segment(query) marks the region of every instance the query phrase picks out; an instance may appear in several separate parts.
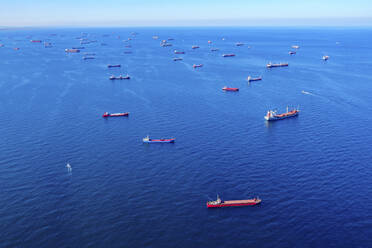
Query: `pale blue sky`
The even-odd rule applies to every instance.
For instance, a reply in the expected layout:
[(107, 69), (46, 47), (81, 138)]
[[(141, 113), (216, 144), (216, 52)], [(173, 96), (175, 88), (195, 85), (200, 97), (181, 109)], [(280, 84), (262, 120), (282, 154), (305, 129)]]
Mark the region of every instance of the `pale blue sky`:
[(322, 25), (326, 26), (339, 25), (372, 25), (372, 0), (356, 0), (350, 1), (338, 0), (219, 0), (127, 0), (6, 0), (1, 0), (0, 9), (0, 26), (199, 26), (229, 26), (233, 25), (244, 26), (277, 25)]

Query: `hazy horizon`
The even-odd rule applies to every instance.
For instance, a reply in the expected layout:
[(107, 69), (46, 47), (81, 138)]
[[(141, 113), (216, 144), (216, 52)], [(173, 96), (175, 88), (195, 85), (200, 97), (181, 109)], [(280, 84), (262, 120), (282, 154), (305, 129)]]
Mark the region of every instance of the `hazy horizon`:
[(104, 2), (96, 0), (73, 0), (57, 1), (35, 0), (31, 3), (24, 0), (9, 1), (5, 0), (0, 11), (0, 27), (51, 27), (66, 26), (107, 27), (130, 26), (372, 26), (372, 2), (365, 0), (356, 0), (352, 2), (344, 0), (332, 0), (325, 2), (318, 0), (307, 2), (298, 2), (291, 0), (274, 1), (270, 0), (263, 2), (256, 0), (247, 1), (241, 0), (235, 0), (227, 2), (222, 0), (204, 0), (203, 2), (194, 0), (184, 1), (159, 0), (155, 2), (148, 0), (137, 1), (131, 0), (108, 0)]

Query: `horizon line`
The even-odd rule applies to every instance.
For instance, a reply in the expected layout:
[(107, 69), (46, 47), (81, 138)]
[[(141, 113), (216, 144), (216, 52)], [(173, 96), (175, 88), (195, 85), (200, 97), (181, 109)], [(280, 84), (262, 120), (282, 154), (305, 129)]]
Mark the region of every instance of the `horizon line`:
[(138, 20), (97, 20), (93, 21), (93, 20), (70, 22), (63, 22), (59, 21), (43, 23), (25, 24), (26, 25), (18, 24), (13, 25), (6, 24), (0, 25), (0, 28), (32, 28), (51, 27), (55, 28), (62, 27), (131, 27), (310, 27), (367, 27), (372, 26), (372, 17), (352, 17), (336, 17), (326, 18), (322, 17), (318, 18), (293, 18), (289, 17), (283, 18), (252, 18), (210, 19), (197, 19), (193, 20), (181, 19), (169, 20), (165, 19), (149, 20), (144, 19)]

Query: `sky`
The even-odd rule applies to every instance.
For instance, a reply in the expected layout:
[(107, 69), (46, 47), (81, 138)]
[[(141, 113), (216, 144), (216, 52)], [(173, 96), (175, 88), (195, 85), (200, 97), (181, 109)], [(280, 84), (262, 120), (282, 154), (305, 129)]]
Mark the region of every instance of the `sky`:
[(298, 25), (323, 26), (372, 26), (372, 0), (247, 0), (62, 0), (0, 0), (0, 26), (81, 26), (217, 26), (294, 26)]

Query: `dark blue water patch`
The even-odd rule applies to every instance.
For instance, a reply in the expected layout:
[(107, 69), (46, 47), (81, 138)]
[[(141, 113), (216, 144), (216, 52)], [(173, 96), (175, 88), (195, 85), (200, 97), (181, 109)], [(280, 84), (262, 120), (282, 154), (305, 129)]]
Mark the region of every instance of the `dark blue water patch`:
[[(371, 29), (212, 28), (138, 28), (136, 36), (131, 35), (132, 29), (37, 29), (1, 31), (0, 66), (0, 180), (2, 188), (0, 192), (0, 240), (3, 247), (214, 247), (369, 247), (372, 241), (367, 232), (372, 228), (371, 215), (372, 206), (370, 181), (371, 107), (371, 75), (367, 72), (371, 65)], [(263, 200), (260, 206), (238, 208), (206, 209), (206, 201), (214, 199), (218, 193), (224, 200), (245, 199), (258, 196)], [(301, 108), (298, 117), (272, 123), (265, 122), (263, 117), (270, 108), (283, 113), (287, 106)], [(156, 138), (176, 137), (176, 144), (143, 144), (141, 139), (147, 135)], [(80, 46), (79, 36), (95, 42), (85, 44), (81, 53), (66, 53), (64, 49)], [(104, 119), (100, 116), (105, 112), (130, 112), (129, 117)], [(289, 67), (268, 69), (265, 64), (270, 63), (289, 62)], [(109, 80), (110, 75), (128, 74), (131, 80)], [(44, 48), (43, 43), (31, 43), (30, 38), (54, 43), (52, 48)], [(160, 41), (172, 37), (172, 47), (160, 47)], [(240, 92), (222, 92), (222, 86), (239, 87)], [(262, 81), (247, 83), (247, 76), (262, 76)], [(83, 60), (84, 52), (96, 54), (94, 60)], [(300, 45), (296, 55), (288, 55), (292, 45)], [(223, 53), (235, 53), (236, 57), (224, 58)], [(121, 64), (120, 68), (107, 68), (107, 64)], [(174, 55), (174, 49), (185, 51), (183, 55)], [(204, 64), (202, 68), (193, 69), (192, 64)], [(326, 63), (322, 59), (323, 54), (331, 57)], [(172, 61), (175, 56), (183, 57), (183, 61)], [(68, 172), (66, 163), (71, 163), (72, 171)], [(245, 46), (237, 47), (236, 42), (243, 42)], [(213, 47), (220, 48), (216, 53), (210, 51)], [(200, 49), (190, 49), (194, 45), (199, 45)]]

